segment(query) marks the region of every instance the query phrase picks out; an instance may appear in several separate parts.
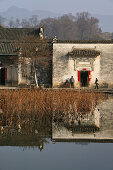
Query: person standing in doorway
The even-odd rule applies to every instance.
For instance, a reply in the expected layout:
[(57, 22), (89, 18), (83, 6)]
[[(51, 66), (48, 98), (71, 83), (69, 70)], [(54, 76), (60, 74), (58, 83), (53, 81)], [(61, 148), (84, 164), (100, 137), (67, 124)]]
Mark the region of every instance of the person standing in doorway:
[(67, 88), (71, 87), (70, 86), (70, 79), (68, 79), (70, 78), (66, 79), (65, 86)]
[(95, 90), (97, 88), (98, 90), (98, 79), (96, 77), (95, 84)]
[(74, 83), (75, 81), (72, 75), (70, 79), (71, 88), (74, 88)]

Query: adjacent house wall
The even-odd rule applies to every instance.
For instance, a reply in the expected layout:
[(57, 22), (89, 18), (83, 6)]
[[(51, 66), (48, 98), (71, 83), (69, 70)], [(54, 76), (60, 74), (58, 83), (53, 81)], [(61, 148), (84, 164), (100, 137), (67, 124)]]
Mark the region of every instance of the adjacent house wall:
[(18, 81), (18, 67), (15, 65), (6, 65), (7, 71), (7, 84), (13, 84), (17, 85)]
[[(18, 84), (18, 66), (16, 62), (13, 61), (15, 61), (14, 57), (12, 60), (11, 57), (13, 56), (0, 56), (1, 68), (0, 66), (1, 70), (3, 68), (5, 68), (5, 84), (3, 85), (10, 86), (17, 86)], [(0, 77), (1, 75), (4, 80), (4, 74), (3, 76), (0, 72)], [(0, 82), (0, 83), (2, 86), (3, 84)], [(0, 79), (1, 81), (1, 76)]]

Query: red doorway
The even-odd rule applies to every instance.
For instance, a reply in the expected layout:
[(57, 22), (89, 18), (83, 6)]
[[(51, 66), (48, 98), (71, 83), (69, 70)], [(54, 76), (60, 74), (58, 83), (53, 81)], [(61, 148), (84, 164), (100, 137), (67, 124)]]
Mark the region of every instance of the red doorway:
[(78, 80), (80, 83), (80, 87), (88, 87), (89, 85), (89, 83), (91, 79), (91, 71), (89, 70), (83, 69), (79, 71), (78, 72)]

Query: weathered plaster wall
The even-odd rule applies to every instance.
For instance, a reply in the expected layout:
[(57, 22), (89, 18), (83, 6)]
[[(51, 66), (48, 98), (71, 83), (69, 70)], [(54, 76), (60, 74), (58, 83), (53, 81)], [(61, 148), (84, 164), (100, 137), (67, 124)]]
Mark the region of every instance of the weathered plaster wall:
[(99, 80), (99, 85), (102, 86), (107, 83), (109, 87), (113, 87), (113, 44), (106, 44), (102, 43), (88, 44), (66, 43), (54, 43), (53, 46), (53, 74), (52, 81), (53, 87), (57, 87), (63, 85), (66, 80), (66, 79), (71, 77), (72, 75), (74, 78), (76, 83), (74, 84), (77, 86), (79, 86), (78, 79), (78, 71), (74, 70), (74, 60), (70, 58), (69, 60), (67, 56), (68, 52), (71, 52), (74, 48), (81, 49), (93, 49), (98, 50), (101, 52), (100, 56), (97, 56), (93, 64), (94, 68), (91, 73), (91, 81), (90, 85), (93, 86), (96, 76)]
[(17, 86), (18, 82), (18, 67), (17, 66), (12, 64), (13, 65), (8, 64), (4, 64), (4, 67), (7, 68), (7, 79), (5, 81), (5, 85), (8, 86)]
[(18, 79), (18, 67), (15, 65), (10, 65), (5, 67), (7, 67), (7, 81), (16, 81), (17, 83)]
[(5, 85), (8, 86), (14, 86), (12, 85), (17, 86), (18, 82), (18, 71), (17, 60), (17, 56), (6, 56), (2, 55), (4, 56), (0, 56), (0, 62), (1, 62), (3, 67), (6, 68), (7, 68), (7, 79), (5, 81)]

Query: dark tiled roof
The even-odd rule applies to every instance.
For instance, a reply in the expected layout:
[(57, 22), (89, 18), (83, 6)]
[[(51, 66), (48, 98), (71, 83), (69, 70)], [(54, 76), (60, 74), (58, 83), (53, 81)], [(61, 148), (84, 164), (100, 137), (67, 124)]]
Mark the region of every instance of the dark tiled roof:
[(53, 43), (72, 43), (85, 44), (101, 44), (99, 43), (104, 44), (108, 44), (106, 43), (111, 44), (113, 44), (113, 39), (111, 40), (57, 40)]
[(88, 133), (86, 132), (91, 133), (92, 133), (96, 131), (99, 131), (99, 128), (95, 125), (77, 125), (79, 126), (76, 125), (74, 126), (65, 126), (67, 129), (72, 131), (72, 133)]
[[(38, 55), (45, 56), (49, 55), (50, 57), (52, 54), (52, 43), (48, 41), (40, 42), (41, 41), (37, 42), (21, 42), (17, 41), (19, 42), (15, 41), (0, 41), (0, 56), (3, 55), (18, 55), (19, 53), (20, 47), (24, 55), (26, 54), (28, 57), (30, 53), (31, 54), (32, 51), (32, 55), (36, 56)], [(25, 50), (22, 50), (23, 49)]]
[(68, 53), (68, 56), (75, 57), (95, 57), (99, 55), (100, 55), (100, 51), (99, 51), (92, 49), (74, 49), (73, 51)]
[(37, 28), (0, 28), (0, 41), (1, 41), (5, 40), (3, 41), (9, 40), (7, 41), (15, 40), (19, 40), (22, 36), (27, 35), (31, 35), (29, 34), (34, 35), (40, 36), (39, 35), (39, 30), (40, 32), (39, 28), (35, 29)]
[[(17, 48), (18, 44), (16, 47), (16, 43), (18, 43), (21, 38), (27, 35), (32, 35), (39, 36), (40, 29), (38, 28), (0, 28), (0, 55), (18, 55), (18, 52), (19, 48)], [(36, 47), (36, 42), (35, 45)]]
[(10, 42), (0, 42), (0, 55), (18, 55), (18, 50), (19, 50), (15, 45), (14, 43)]

